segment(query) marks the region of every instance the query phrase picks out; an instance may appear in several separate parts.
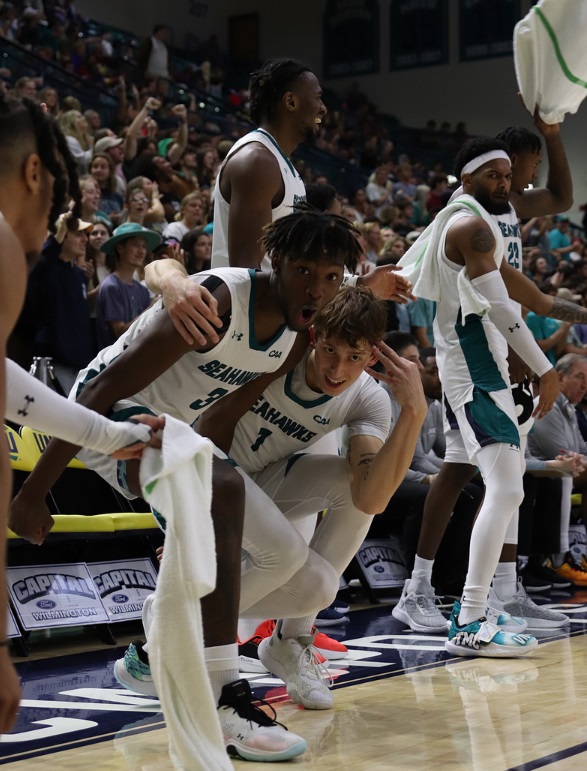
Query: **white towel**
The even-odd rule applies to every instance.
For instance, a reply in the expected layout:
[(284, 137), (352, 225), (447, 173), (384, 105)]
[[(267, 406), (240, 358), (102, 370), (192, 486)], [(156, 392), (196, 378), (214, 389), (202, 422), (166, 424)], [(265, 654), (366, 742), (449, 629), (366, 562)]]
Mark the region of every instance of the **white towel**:
[(548, 124), (560, 123), (567, 113), (575, 113), (587, 93), (587, 47), (585, 40), (587, 25), (587, 3), (582, 0), (541, 0), (514, 28), (514, 60), (518, 85), (525, 105), (532, 114), (537, 104), (542, 119)]
[[(437, 302), (440, 300), (440, 280), (438, 266), (438, 251), (440, 240), (449, 219), (457, 213), (464, 213), (468, 215), (482, 217), (492, 230), (496, 243), (494, 256), (498, 269), (504, 256), (504, 241), (497, 224), (485, 209), (471, 196), (463, 194), (440, 211), (434, 220), (406, 252), (398, 264), (402, 269), (401, 274), (406, 276), (412, 283), (414, 296)], [(474, 314), (482, 316), (489, 310), (490, 304), (476, 289), (471, 282), (465, 267), (457, 273), (457, 281), (464, 323), (469, 315)]]
[(162, 450), (146, 449), (141, 464), (140, 479), (144, 497), (167, 520), (165, 547), (158, 579), (152, 622), (149, 631), (149, 660), (167, 726), (170, 756), (175, 768), (184, 771), (231, 771), (232, 767), (226, 752), (204, 660), (204, 646), (199, 599), (214, 590), (216, 579), (216, 560), (214, 534), (211, 516), (212, 444), (192, 430), (189, 426), (167, 415), (162, 437)]

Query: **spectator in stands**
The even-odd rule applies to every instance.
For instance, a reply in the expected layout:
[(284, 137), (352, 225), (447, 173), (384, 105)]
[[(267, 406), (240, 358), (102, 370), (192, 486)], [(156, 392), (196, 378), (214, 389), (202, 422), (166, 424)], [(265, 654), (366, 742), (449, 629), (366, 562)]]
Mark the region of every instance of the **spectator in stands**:
[(408, 305), (408, 310), (410, 321), (411, 331), (415, 338), (419, 347), (423, 350), (432, 347), (434, 344), (433, 324), (435, 315), (435, 303), (429, 300), (419, 297), (416, 301)]
[(433, 219), (436, 214), (446, 206), (450, 193), (448, 190), (448, 178), (446, 174), (437, 174), (432, 177), (430, 184), (430, 191), (428, 195), (426, 207), (430, 218)]
[(528, 276), (538, 285), (542, 284), (546, 279), (549, 274), (549, 268), (547, 260), (542, 254), (542, 252), (538, 249), (531, 258)]
[(93, 136), (100, 130), (102, 126), (100, 113), (93, 109), (85, 110), (83, 114), (86, 119), (87, 124), (88, 128), (88, 133)]
[(169, 36), (169, 28), (163, 24), (156, 24), (153, 28), (151, 36), (142, 42), (137, 51), (136, 61), (141, 75), (144, 81), (154, 77), (169, 80), (171, 77), (169, 65), (169, 52), (168, 48)]
[(219, 164), (219, 159), (218, 154), (215, 148), (209, 146), (200, 148), (197, 152), (196, 157), (196, 176), (201, 188), (209, 188), (213, 186), (218, 172)]
[(57, 90), (50, 86), (46, 86), (38, 93), (38, 101), (46, 106), (46, 111), (53, 116), (56, 117), (60, 114), (59, 98)]
[(383, 243), (378, 259), (378, 264), (385, 264), (383, 260), (388, 260), (392, 264), (396, 264), (404, 254), (408, 247), (406, 240), (401, 236), (395, 235), (392, 236)]
[(365, 257), (367, 269), (371, 270), (376, 267), (379, 254), (383, 244), (380, 225), (378, 219), (370, 219), (363, 222), (363, 231), (365, 238)]
[(182, 199), (179, 212), (176, 216), (176, 221), (167, 225), (163, 233), (165, 238), (175, 238), (179, 244), (184, 236), (190, 230), (203, 227), (206, 223), (206, 205), (203, 197), (200, 192), (193, 192), (186, 196)]
[[(573, 354), (567, 354), (554, 365), (559, 377), (560, 392), (551, 411), (540, 420), (535, 423), (533, 432), (528, 436), (529, 447), (533, 455), (540, 459), (551, 460), (563, 454), (576, 453), (584, 458), (587, 454), (587, 446), (580, 433), (575, 407), (584, 397), (587, 392), (587, 358)], [(570, 499), (563, 502), (561, 513), (561, 538), (560, 551), (552, 556), (552, 568), (560, 575), (581, 586), (587, 586), (587, 571), (575, 562), (569, 550), (568, 530), (570, 518)], [(587, 522), (587, 471), (583, 471), (579, 476), (575, 477), (573, 485), (582, 495), (582, 519)]]
[(88, 233), (92, 227), (91, 223), (79, 220), (66, 213), (57, 219), (55, 236), (51, 234), (43, 246), (40, 258), (30, 274), (25, 304), (21, 317), (23, 324), (20, 329), (27, 328), (33, 355), (51, 357), (60, 383), (66, 394), (70, 390), (77, 374), (90, 360), (94, 354), (86, 295), (86, 276), (83, 270), (77, 267), (76, 260), (85, 255)]
[(350, 198), (350, 205), (353, 209), (354, 213), (354, 217), (353, 221), (359, 222), (363, 222), (364, 218), (374, 213), (374, 209), (369, 202), (364, 188), (358, 188)]
[(184, 263), (188, 275), (194, 274), (210, 268), (212, 248), (212, 237), (202, 229), (194, 229), (187, 232), (183, 237), (181, 243), (181, 248), (184, 252)]
[(96, 215), (99, 209), (100, 199), (100, 189), (98, 184), (94, 177), (88, 174), (83, 176), (79, 180), (80, 189), (82, 194), (81, 205), (81, 218), (86, 221), (93, 223)]
[(59, 119), (59, 124), (66, 138), (70, 152), (75, 159), (79, 170), (79, 174), (86, 174), (93, 155), (93, 140), (88, 131), (86, 119), (78, 110), (69, 110), (60, 114)]
[(128, 329), (136, 317), (140, 315), (150, 304), (150, 295), (148, 289), (134, 278), (135, 271), (143, 266), (148, 253), (158, 246), (161, 240), (159, 235), (133, 222), (127, 222), (117, 227), (111, 238), (105, 241), (100, 248), (110, 258), (109, 263), (112, 272), (100, 283), (97, 300), (97, 332), (99, 350), (109, 346)]
[(379, 218), (382, 208), (390, 204), (393, 200), (392, 191), (392, 184), (388, 176), (388, 172), (386, 166), (379, 166), (375, 171), (373, 181), (368, 183), (365, 193), (368, 199), (375, 207), (375, 215)]
[(94, 155), (104, 154), (110, 157), (115, 169), (116, 177), (116, 191), (122, 196), (126, 194), (127, 180), (122, 167), (123, 155), (123, 148), (122, 150), (123, 139), (115, 136), (105, 136), (96, 140), (93, 149)]
[(189, 145), (188, 145), (182, 153), (178, 166), (178, 175), (196, 189), (200, 188), (200, 184), (197, 172), (197, 152), (195, 148)]
[(146, 177), (156, 183), (159, 191), (159, 196), (165, 212), (165, 217), (168, 222), (173, 222), (180, 209), (181, 200), (192, 191), (188, 183), (174, 172), (169, 160), (158, 155), (145, 155), (138, 159), (134, 167), (135, 175)]
[(555, 220), (556, 226), (548, 232), (549, 243), (551, 251), (555, 252), (558, 256), (562, 256), (569, 260), (570, 254), (574, 249), (570, 235), (570, 222), (568, 217), (564, 215), (559, 215)]
[[(397, 200), (413, 202), (416, 197), (416, 186), (414, 183), (412, 171), (412, 167), (410, 163), (401, 163), (398, 168), (398, 180), (393, 186), (392, 191), (393, 199)], [(399, 193), (401, 196), (397, 197)]]
[(14, 98), (28, 98), (37, 101), (37, 84), (36, 79), (28, 76), (25, 76), (18, 79), (14, 85), (13, 94)]
[(91, 160), (90, 169), (90, 173), (96, 181), (100, 189), (100, 210), (110, 217), (112, 222), (117, 222), (118, 218), (123, 207), (123, 198), (117, 190), (117, 179), (114, 164), (110, 156), (103, 153), (95, 154)]
[(128, 190), (125, 202), (126, 206), (125, 210), (122, 214), (121, 218), (121, 222), (132, 222), (145, 227), (145, 221), (149, 208), (149, 200), (145, 192), (139, 187), (134, 187)]
[[(161, 202), (158, 187), (156, 183), (146, 177), (139, 176), (130, 180), (127, 190), (127, 196), (142, 193), (147, 200), (147, 211), (141, 224), (156, 232), (162, 234), (168, 223), (165, 217), (165, 212)], [(122, 213), (122, 221), (126, 221), (128, 217), (128, 213)]]

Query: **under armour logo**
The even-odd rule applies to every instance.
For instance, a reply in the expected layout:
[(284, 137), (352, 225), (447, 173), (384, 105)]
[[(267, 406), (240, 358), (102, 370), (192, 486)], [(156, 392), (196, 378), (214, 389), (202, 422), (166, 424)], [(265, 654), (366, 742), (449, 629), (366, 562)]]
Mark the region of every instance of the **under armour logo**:
[(35, 401), (34, 397), (29, 397), (27, 394), (25, 397), (25, 404), (22, 409), (17, 410), (17, 414), (22, 415), (25, 417), (28, 415), (28, 409), (29, 405)]
[(519, 329), (520, 327), (519, 323), (516, 323), (513, 327), (509, 327), (509, 331), (512, 333), (516, 330), (514, 329)]
[(237, 341), (241, 341), (242, 338), (244, 333), (233, 332), (232, 339), (237, 339)]

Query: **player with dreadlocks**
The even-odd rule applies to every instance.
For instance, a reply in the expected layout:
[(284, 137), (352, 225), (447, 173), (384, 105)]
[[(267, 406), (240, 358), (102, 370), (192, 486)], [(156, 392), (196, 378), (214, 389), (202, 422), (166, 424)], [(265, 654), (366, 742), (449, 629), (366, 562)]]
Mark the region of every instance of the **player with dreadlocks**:
[[(270, 274), (239, 268), (205, 271), (189, 279), (203, 282), (214, 298), (224, 325), (219, 332), (220, 342), (188, 346), (176, 330), (160, 301), (144, 313), (114, 345), (102, 351), (77, 378), (78, 401), (105, 415), (127, 410), (167, 414), (191, 425), (207, 407), (259, 376), (274, 378), (293, 368), (308, 346), (308, 330), (317, 315), (339, 290), (345, 267), (355, 264), (361, 252), (353, 226), (342, 218), (317, 212), (299, 211), (272, 223), (265, 232), (263, 247), (271, 257), (273, 270)], [(266, 714), (254, 709), (248, 681), (239, 680), (236, 640), (240, 585), (241, 544), (272, 585), (282, 585), (305, 561), (308, 549), (302, 538), (291, 544), (292, 559), (284, 566), (274, 555), (283, 547), (272, 540), (270, 500), (267, 507), (268, 523), (262, 544), (252, 539), (245, 526), (243, 537), (244, 502), (241, 478), (225, 460), (214, 458), (212, 510), (216, 541), (217, 589), (202, 600), (206, 662), (212, 690), (219, 705), (218, 713), (228, 751), (245, 759), (282, 760), (304, 752), (306, 742), (269, 720)], [(53, 523), (44, 503), (46, 493), (78, 448), (53, 440), (16, 498), (12, 508), (28, 514), (31, 537), (42, 540)], [(85, 451), (79, 457), (127, 497), (140, 495), (138, 461), (128, 461), (123, 469), (106, 455)], [(142, 676), (148, 663), (147, 651), (134, 644), (114, 669), (120, 683), (133, 690), (149, 691), (154, 682)]]
[[(90, 411), (69, 403), (36, 380), (10, 360), (5, 361), (7, 341), (21, 309), (25, 293), (28, 270), (38, 257), (50, 223), (54, 223), (65, 208), (69, 198), (73, 199), (71, 216), (77, 218), (81, 198), (75, 164), (68, 150), (64, 137), (53, 118), (37, 104), (27, 99), (20, 100), (0, 95), (0, 344), (2, 360), (0, 371), (0, 411), (9, 419), (98, 448), (110, 453), (131, 444), (134, 448), (123, 450), (123, 457), (135, 457), (145, 444), (135, 445), (140, 438), (149, 439), (149, 428), (127, 423), (121, 428)], [(6, 640), (0, 637), (0, 732), (9, 731), (14, 722), (19, 698), (18, 681), (10, 663)], [(11, 473), (7, 447), (3, 444), (0, 454), (0, 576), (4, 573), (7, 514), (11, 487)], [(0, 580), (0, 629), (6, 630), (7, 599), (4, 580)]]

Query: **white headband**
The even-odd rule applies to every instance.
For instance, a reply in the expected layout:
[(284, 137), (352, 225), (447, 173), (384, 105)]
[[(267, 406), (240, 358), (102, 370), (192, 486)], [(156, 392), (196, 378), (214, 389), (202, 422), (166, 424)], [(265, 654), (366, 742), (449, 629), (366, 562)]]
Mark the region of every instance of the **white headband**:
[(495, 150), (480, 155), (469, 161), (461, 170), (461, 180), (464, 173), (465, 174), (474, 172), (486, 163), (492, 160), (499, 159), (504, 159), (510, 162), (510, 158), (506, 152), (502, 150)]

